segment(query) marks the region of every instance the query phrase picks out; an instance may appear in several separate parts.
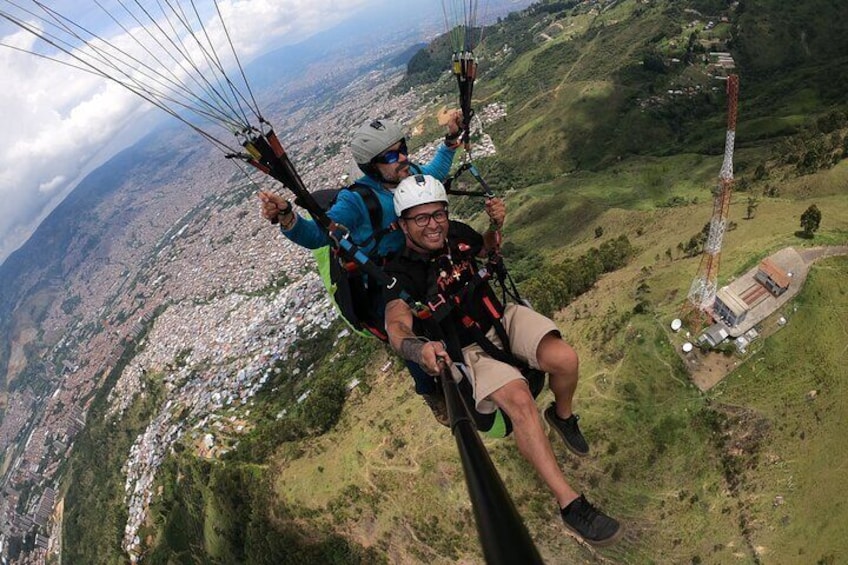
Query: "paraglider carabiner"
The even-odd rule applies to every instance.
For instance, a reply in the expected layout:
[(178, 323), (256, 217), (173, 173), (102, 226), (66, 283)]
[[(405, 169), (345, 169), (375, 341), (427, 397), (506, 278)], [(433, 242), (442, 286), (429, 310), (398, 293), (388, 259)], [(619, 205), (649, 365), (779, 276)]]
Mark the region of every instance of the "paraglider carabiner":
[(348, 241), (350, 237), (350, 230), (343, 225), (332, 222), (329, 227), (328, 235), (337, 247), (342, 247), (342, 241)]

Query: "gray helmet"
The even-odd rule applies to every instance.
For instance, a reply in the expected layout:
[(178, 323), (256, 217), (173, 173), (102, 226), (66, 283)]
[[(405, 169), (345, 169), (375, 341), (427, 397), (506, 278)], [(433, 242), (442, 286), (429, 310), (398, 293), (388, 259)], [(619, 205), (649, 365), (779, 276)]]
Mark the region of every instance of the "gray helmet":
[(373, 119), (365, 123), (355, 131), (351, 143), (351, 152), (356, 163), (360, 165), (368, 165), (372, 159), (405, 137), (404, 131), (397, 122), (390, 120)]

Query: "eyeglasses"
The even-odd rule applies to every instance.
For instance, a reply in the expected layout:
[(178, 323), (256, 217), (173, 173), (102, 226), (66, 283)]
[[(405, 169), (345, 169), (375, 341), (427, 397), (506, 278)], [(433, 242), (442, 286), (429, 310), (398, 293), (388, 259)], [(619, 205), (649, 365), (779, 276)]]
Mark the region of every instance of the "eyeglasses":
[(446, 221), (448, 216), (448, 213), (446, 209), (438, 210), (430, 214), (423, 213), (411, 217), (403, 216), (403, 219), (408, 221), (410, 220), (414, 221), (417, 226), (422, 227), (429, 225), (431, 219), (436, 221), (438, 223), (442, 223)]
[(401, 155), (406, 156), (408, 155), (408, 150), (405, 139), (401, 139), (399, 142), (399, 147), (395, 150), (387, 150), (373, 158), (371, 162), (375, 163), (392, 164), (399, 162)]

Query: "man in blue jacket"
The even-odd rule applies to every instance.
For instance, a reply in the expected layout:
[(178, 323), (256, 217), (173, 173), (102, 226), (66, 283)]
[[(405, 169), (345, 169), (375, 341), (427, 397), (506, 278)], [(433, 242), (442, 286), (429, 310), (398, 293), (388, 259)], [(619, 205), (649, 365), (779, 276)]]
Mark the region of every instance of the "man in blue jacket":
[[(393, 203), (393, 192), (398, 183), (413, 174), (426, 174), (444, 181), (448, 177), (456, 149), (460, 143), (462, 117), (460, 111), (454, 111), (449, 115), (448, 132), (432, 160), (423, 166), (409, 162), (404, 129), (395, 121), (384, 119), (368, 120), (355, 131), (350, 146), (355, 161), (364, 174), (354, 184), (369, 188), (377, 198), (381, 209), (381, 224), (376, 234), (367, 205), (360, 194), (353, 190), (341, 190), (327, 213), (328, 218), (349, 230), (351, 241), (372, 258), (384, 258), (400, 251), (404, 246), (404, 237), (400, 230), (384, 231), (397, 220)], [(263, 216), (270, 221), (278, 220), (283, 235), (295, 243), (310, 249), (316, 249), (331, 244), (329, 236), (315, 221), (298, 215), (287, 200), (276, 193), (265, 191), (259, 193)], [(436, 380), (413, 363), (406, 363), (415, 381), (415, 389), (424, 399), (440, 423), (449, 425), (443, 397), (438, 392)]]
[[(382, 224), (379, 229), (385, 229), (396, 220), (392, 200), (393, 191), (399, 182), (412, 174), (428, 174), (443, 181), (448, 176), (459, 141), (461, 114), (455, 111), (451, 116), (444, 144), (440, 145), (433, 159), (423, 166), (409, 162), (404, 131), (396, 121), (380, 119), (370, 120), (359, 127), (354, 133), (350, 147), (355, 161), (364, 174), (354, 182), (369, 187), (378, 198), (382, 209)], [(348, 229), (353, 242), (371, 257), (385, 257), (401, 250), (404, 244), (403, 235), (397, 231), (388, 234), (376, 244), (368, 239), (374, 234), (366, 204), (360, 195), (353, 191), (340, 191), (336, 201), (327, 213), (330, 219)], [(312, 250), (330, 244), (329, 236), (316, 222), (301, 217), (292, 210), (289, 203), (282, 196), (269, 192), (261, 192), (260, 197), (263, 203), (263, 214), (268, 220), (279, 219), (283, 235), (294, 242)]]

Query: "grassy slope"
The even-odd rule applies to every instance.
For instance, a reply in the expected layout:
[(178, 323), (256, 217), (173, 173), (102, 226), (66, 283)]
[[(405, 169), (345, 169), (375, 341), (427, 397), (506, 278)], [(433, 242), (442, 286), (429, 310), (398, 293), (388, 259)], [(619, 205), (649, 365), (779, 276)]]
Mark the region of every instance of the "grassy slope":
[[(377, 544), (390, 555), (423, 560), (433, 553), (428, 547), (435, 545), (438, 549), (435, 554), (476, 552), (476, 540), (473, 530), (468, 530), (469, 509), (459, 462), (454, 456), (453, 439), (432, 420), (427, 409), (413, 394), (405, 372), (397, 372), (402, 365), (396, 360), (387, 373), (373, 372), (370, 393), (354, 392), (346, 404), (341, 421), (331, 432), (283, 452), (276, 481), (276, 489), (290, 507), (298, 507), (306, 514), (308, 508), (324, 508), (321, 518), (366, 546)], [(447, 531), (443, 532), (430, 527), (431, 516), (436, 516)], [(385, 352), (376, 358), (373, 367), (383, 367), (387, 356)], [(443, 511), (432, 513), (433, 503), (443, 506)]]
[[(795, 302), (817, 304), (819, 295), (834, 296), (833, 308), (801, 308), (788, 329), (765, 341), (765, 351), (782, 350), (779, 373), (786, 380), (808, 372), (809, 358), (823, 352), (819, 376), (800, 379), (785, 389), (747, 378), (750, 362), (714, 392), (702, 395), (689, 382), (665, 327), (678, 312), (700, 260), (681, 258), (677, 248), (709, 222), (721, 155), (682, 154), (666, 157), (627, 157), (597, 172), (573, 172), (510, 194), (507, 238), (554, 261), (579, 254), (606, 239), (626, 234), (640, 251), (628, 267), (607, 276), (556, 318), (565, 336), (579, 350), (583, 366), (576, 406), (594, 449), (591, 459), (577, 461), (554, 444), (571, 482), (625, 522), (627, 534), (619, 545), (599, 552), (584, 548), (564, 536), (548, 494), (509, 440), (487, 442), (494, 459), (547, 562), (779, 562), (845, 558), (845, 505), (840, 502), (838, 469), (844, 468), (836, 423), (844, 420), (844, 387), (838, 389), (834, 359), (844, 355), (844, 323), (830, 319), (845, 312), (845, 260), (831, 260), (815, 268), (808, 289)], [(412, 393), (403, 370), (376, 376), (373, 391), (349, 401), (340, 424), (331, 432), (280, 454), (276, 492), (305, 516), (318, 517), (358, 542), (379, 547), (393, 561), (451, 563), (461, 559), (481, 562), (453, 439), (439, 427)], [(516, 159), (556, 173), (567, 173), (581, 162), (577, 140), (596, 152), (600, 137), (618, 134), (612, 120), (631, 94), (612, 81), (595, 79), (598, 60), (633, 60), (635, 37), (654, 32), (668, 22), (662, 16), (648, 14), (623, 37), (605, 30), (580, 45), (591, 57), (567, 47), (568, 34), (517, 60), (505, 74), (480, 91), (482, 96), (514, 98), (509, 120), (493, 129)], [(775, 170), (768, 182), (781, 186), (780, 198), (761, 199), (754, 219), (744, 220), (747, 193), (735, 194), (729, 218), (738, 226), (725, 234), (721, 282), (746, 269), (769, 252), (782, 247), (848, 243), (848, 199), (844, 192), (848, 163), (844, 161), (832, 169), (797, 179)], [(740, 115), (737, 170), (744, 174), (769, 158), (769, 149), (746, 140), (793, 131), (821, 101), (818, 93), (808, 91), (783, 98), (778, 119)], [(812, 242), (795, 238), (800, 215), (812, 202), (824, 211), (821, 230)], [(649, 283), (653, 313), (630, 317), (638, 282)], [(721, 112), (699, 125), (710, 146), (724, 141)], [(821, 422), (812, 432), (804, 393), (813, 387), (821, 390), (815, 405)], [(554, 82), (532, 73), (545, 51), (557, 64)], [(757, 465), (765, 445), (782, 459), (769, 465)], [(810, 338), (818, 327), (835, 327), (833, 337), (813, 342)], [(656, 208), (674, 196), (691, 204), (673, 208)], [(801, 459), (807, 454), (829, 461), (828, 470)], [(803, 338), (805, 355), (790, 355), (797, 338)], [(582, 33), (591, 23), (587, 15), (573, 21)], [(785, 505), (773, 510), (774, 491), (783, 493)], [(747, 428), (771, 430), (766, 436), (744, 433)], [(751, 194), (761, 195), (763, 180), (751, 186)], [(648, 131), (667, 143), (668, 131)], [(630, 114), (624, 131), (640, 123)], [(594, 237), (596, 226), (605, 228), (601, 240)], [(538, 401), (541, 407), (551, 398), (546, 391)], [(773, 423), (789, 416), (792, 426)], [(807, 429), (804, 442), (797, 439), (800, 428)], [(814, 496), (817, 506), (806, 505), (806, 496)], [(755, 109), (764, 106), (765, 95), (756, 100)]]
[[(691, 235), (711, 213), (709, 203), (679, 208), (639, 211), (608, 209), (598, 218), (611, 238), (624, 231), (643, 251), (628, 267), (607, 277), (562, 313), (558, 323), (582, 357), (582, 376), (577, 405), (595, 453), (588, 461), (576, 461), (557, 448), (563, 466), (573, 483), (626, 522), (628, 531), (623, 543), (600, 553), (619, 562), (682, 562), (696, 557), (713, 562), (753, 560), (752, 546), (772, 547), (777, 536), (764, 527), (762, 541), (756, 532), (747, 539), (738, 524), (767, 522), (773, 497), (760, 500), (762, 508), (749, 504), (747, 489), (760, 489), (771, 480), (767, 473), (746, 475), (742, 491), (731, 490), (726, 468), (727, 448), (717, 442), (712, 421), (725, 413), (712, 399), (727, 403), (729, 394), (702, 395), (690, 384), (664, 329), (677, 310), (697, 267), (697, 259), (669, 261), (660, 251)], [(427, 410), (412, 394), (403, 371), (377, 376), (372, 393), (354, 397), (344, 411), (342, 423), (329, 433), (289, 450), (280, 458), (276, 490), (288, 506), (323, 520), (356, 541), (385, 550), (391, 560), (453, 562), (459, 558), (480, 559), (453, 439), (428, 417)], [(564, 537), (546, 490), (519, 456), (511, 440), (488, 442), (495, 460), (546, 560), (552, 563), (589, 562), (594, 554)], [(786, 200), (764, 201), (753, 220), (736, 219), (741, 227), (728, 233), (723, 273), (731, 274), (772, 248), (803, 243), (792, 235), (807, 201)], [(658, 308), (653, 314), (635, 317), (607, 343), (599, 337), (609, 320), (633, 309), (632, 294), (645, 265), (651, 271), (648, 281)], [(815, 199), (828, 212), (817, 240), (848, 241), (848, 197), (831, 195)], [(773, 388), (754, 386), (737, 394), (732, 403), (759, 409)], [(815, 314), (837, 315), (818, 307), (808, 320), (793, 319), (799, 333), (831, 323)], [(792, 471), (795, 483), (809, 485), (819, 476), (815, 467), (799, 464)], [(837, 278), (846, 274), (846, 264), (835, 260), (816, 269), (813, 284), (824, 274)], [(595, 242), (588, 227), (573, 234), (574, 252)], [(803, 357), (781, 360), (787, 376), (801, 371), (808, 360)], [(826, 192), (831, 171), (805, 181)], [(801, 531), (810, 552), (819, 538), (810, 531)], [(798, 302), (811, 301), (821, 292), (814, 285)], [(832, 450), (836, 427), (818, 449)], [(837, 356), (841, 349), (826, 341), (818, 346)], [(792, 332), (784, 331), (773, 340), (792, 340)], [(842, 505), (832, 496), (832, 512), (839, 513)], [(787, 511), (804, 502), (787, 499)], [(647, 229), (640, 238), (633, 233), (638, 225)], [(816, 386), (801, 383), (798, 395)], [(543, 406), (550, 396), (544, 392), (539, 405)], [(838, 410), (827, 421), (839, 422)], [(731, 208), (739, 215), (739, 202)]]
[[(722, 402), (745, 406), (769, 423), (768, 431), (744, 472), (745, 480), (742, 498), (752, 518), (751, 536), (756, 546), (761, 547), (765, 561), (787, 563), (842, 562), (848, 558), (848, 506), (844, 500), (845, 470), (848, 466), (848, 444), (843, 429), (848, 413), (848, 371), (844, 365), (848, 338), (848, 258), (836, 258), (820, 262), (813, 270), (802, 295), (795, 301), (790, 321), (786, 328), (767, 341), (755, 357), (717, 387), (710, 395)], [(814, 399), (807, 395), (816, 390)]]

